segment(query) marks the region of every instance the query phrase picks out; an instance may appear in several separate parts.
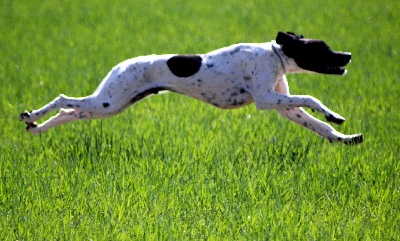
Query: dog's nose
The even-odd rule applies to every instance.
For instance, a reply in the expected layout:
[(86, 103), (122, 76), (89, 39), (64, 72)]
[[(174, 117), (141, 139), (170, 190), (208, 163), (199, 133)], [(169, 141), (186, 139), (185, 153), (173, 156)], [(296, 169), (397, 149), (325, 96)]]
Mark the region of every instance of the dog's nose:
[(346, 52), (348, 53), (344, 53), (342, 56), (344, 57), (342, 57), (345, 64), (345, 65), (349, 63), (351, 60), (351, 53), (350, 52)]
[(346, 56), (347, 56), (347, 60), (350, 61), (351, 59), (351, 52), (344, 52), (343, 55)]
[(349, 52), (334, 52), (334, 65), (339, 66), (344, 66), (348, 64), (351, 60), (351, 53)]

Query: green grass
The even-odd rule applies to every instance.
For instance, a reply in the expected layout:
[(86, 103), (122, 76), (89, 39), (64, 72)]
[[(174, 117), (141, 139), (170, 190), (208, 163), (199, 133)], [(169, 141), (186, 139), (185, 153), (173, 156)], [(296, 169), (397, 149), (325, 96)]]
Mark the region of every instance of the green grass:
[[(33, 1), (5, 0), (0, 3), (0, 126), (0, 230), (0, 237), (4, 240), (194, 240), (400, 240), (400, 152), (398, 99), (400, 95), (399, 10), (397, 1), (378, 2), (374, 1), (246, 1), (236, 0), (174, 1), (170, 0), (126, 1)], [(53, 129), (38, 137), (24, 132), (24, 124), (18, 121), (18, 115), (22, 110), (40, 107), (62, 93), (71, 96), (84, 96), (92, 93), (100, 81), (113, 66), (127, 58), (156, 53), (201, 53), (239, 42), (263, 42), (274, 39), (279, 30), (298, 32), (310, 37), (324, 39), (335, 49), (353, 52), (353, 58), (345, 77), (302, 74), (288, 76), (292, 93), (313, 95), (346, 118), (347, 122), (336, 129), (348, 134), (361, 132), (365, 133), (365, 143), (354, 147), (329, 143), (316, 135), (282, 118), (274, 111), (257, 111), (253, 105), (233, 111), (224, 111), (178, 94), (159, 95), (140, 102), (122, 114), (109, 119), (73, 123)]]

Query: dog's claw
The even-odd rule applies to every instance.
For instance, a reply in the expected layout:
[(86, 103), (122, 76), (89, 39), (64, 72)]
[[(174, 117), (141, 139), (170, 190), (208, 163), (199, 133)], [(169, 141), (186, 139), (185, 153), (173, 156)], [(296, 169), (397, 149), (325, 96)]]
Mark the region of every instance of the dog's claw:
[(364, 140), (364, 136), (361, 132), (361, 134), (358, 134), (354, 136), (354, 137), (349, 140), (345, 141), (344, 144), (349, 145), (354, 145), (362, 143)]
[(340, 125), (344, 123), (345, 119), (341, 117), (339, 118), (332, 115), (328, 115), (330, 116), (326, 116), (326, 119), (328, 122), (332, 122), (338, 125)]

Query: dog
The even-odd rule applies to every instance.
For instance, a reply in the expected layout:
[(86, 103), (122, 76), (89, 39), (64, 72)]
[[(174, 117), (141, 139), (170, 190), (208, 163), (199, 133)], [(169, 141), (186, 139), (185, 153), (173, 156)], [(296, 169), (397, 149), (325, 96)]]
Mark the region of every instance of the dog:
[[(340, 125), (345, 121), (343, 117), (329, 109), (316, 98), (306, 95), (290, 95), (286, 74), (295, 73), (314, 73), (340, 75), (346, 74), (345, 66), (351, 61), (351, 53), (334, 51), (322, 40), (308, 39), (290, 32), (279, 32), (275, 41), (264, 43), (244, 43), (222, 48), (205, 54), (181, 55), (174, 54), (142, 56), (130, 59), (120, 63), (110, 71), (93, 94), (87, 97), (73, 98), (62, 94), (51, 102), (39, 109), (21, 113), (19, 119), (27, 124), (26, 130), (34, 134), (40, 134), (55, 126), (78, 120), (84, 120), (109, 117), (118, 114), (131, 105), (146, 97), (165, 91), (174, 92), (189, 96), (213, 105), (222, 109), (233, 109), (245, 106), (254, 102), (258, 110), (276, 109), (280, 115), (318, 134), (331, 142), (339, 142), (352, 145), (362, 143), (364, 139), (363, 134), (346, 135), (338, 132), (330, 125), (311, 116), (303, 107), (322, 113), (328, 122)], [(60, 110), (58, 114), (41, 124), (36, 124), (36, 120), (53, 110)]]

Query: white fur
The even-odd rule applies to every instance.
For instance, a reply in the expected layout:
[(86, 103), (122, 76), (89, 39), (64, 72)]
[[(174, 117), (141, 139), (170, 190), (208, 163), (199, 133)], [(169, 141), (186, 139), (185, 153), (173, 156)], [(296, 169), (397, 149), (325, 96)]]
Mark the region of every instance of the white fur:
[[(296, 123), (313, 131), (331, 141), (338, 141), (348, 144), (354, 141), (359, 142), (360, 134), (354, 135), (345, 135), (338, 132), (330, 125), (313, 117), (300, 107), (306, 107), (320, 112), (332, 121), (340, 124), (345, 119), (329, 109), (314, 97), (303, 95), (290, 95), (288, 85), (285, 74), (290, 73), (311, 72), (298, 67), (293, 59), (286, 56), (279, 45), (272, 41), (268, 43), (256, 44), (238, 44), (216, 50), (206, 54), (199, 55), (202, 59), (200, 69), (190, 77), (178, 77), (174, 75), (166, 64), (167, 60), (176, 55), (153, 55), (139, 57), (127, 60), (119, 64), (111, 70), (93, 94), (82, 98), (73, 98), (62, 95), (40, 109), (22, 113), (20, 119), (28, 124), (27, 131), (36, 134), (43, 133), (52, 127), (76, 120), (91, 119), (109, 117), (119, 113), (132, 104), (132, 100), (139, 100), (151, 93), (145, 93), (150, 90), (158, 91), (164, 89), (183, 94), (203, 101), (224, 109), (233, 109), (255, 102), (257, 109), (263, 110), (270, 109), (275, 109), (283, 116)], [(41, 124), (37, 125), (33, 122), (53, 110), (61, 110), (58, 114)]]

